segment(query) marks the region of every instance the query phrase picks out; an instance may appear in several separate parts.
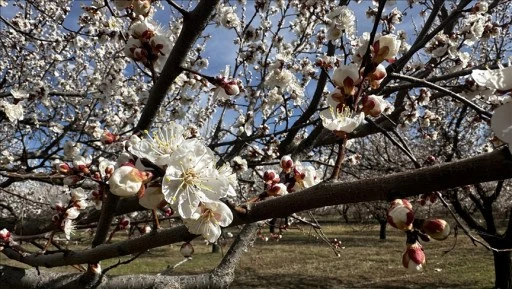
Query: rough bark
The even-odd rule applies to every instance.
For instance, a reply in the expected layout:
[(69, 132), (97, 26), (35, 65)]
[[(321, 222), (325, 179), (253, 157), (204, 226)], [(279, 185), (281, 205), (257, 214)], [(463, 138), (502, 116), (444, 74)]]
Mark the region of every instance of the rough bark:
[(0, 288), (33, 289), (39, 289), (43, 288), (48, 289), (83, 289), (87, 288), (106, 289), (137, 289), (141, 288), (150, 289), (176, 289), (209, 288), (228, 288), (234, 279), (236, 266), (239, 262), (242, 255), (248, 250), (249, 246), (255, 239), (257, 228), (257, 224), (250, 224), (245, 226), (228, 251), (219, 265), (210, 273), (193, 275), (177, 276), (155, 275), (134, 275), (124, 276), (104, 277), (100, 284), (91, 284), (85, 281), (82, 274), (78, 273), (65, 273), (43, 272), (39, 273), (37, 269), (25, 269), (8, 266), (0, 266)]
[[(408, 197), (430, 192), (448, 189), (478, 182), (484, 182), (512, 178), (512, 157), (508, 149), (504, 148), (487, 154), (455, 162), (438, 165), (416, 170), (370, 179), (336, 183), (323, 183), (299, 192), (253, 204), (248, 210), (246, 214), (234, 213), (234, 220), (231, 226), (239, 225), (277, 217), (285, 217), (297, 212), (331, 205), (394, 199)], [(3, 252), (10, 258), (32, 266), (41, 266), (52, 267), (75, 264), (89, 264), (98, 262), (105, 259), (118, 257), (185, 240), (190, 240), (196, 237), (188, 232), (184, 225), (144, 235), (139, 238), (100, 246), (82, 251), (62, 252), (45, 255), (32, 255), (24, 256), (7, 247)]]
[(512, 255), (510, 251), (503, 252), (493, 252), (495, 273), (495, 289), (512, 289)]

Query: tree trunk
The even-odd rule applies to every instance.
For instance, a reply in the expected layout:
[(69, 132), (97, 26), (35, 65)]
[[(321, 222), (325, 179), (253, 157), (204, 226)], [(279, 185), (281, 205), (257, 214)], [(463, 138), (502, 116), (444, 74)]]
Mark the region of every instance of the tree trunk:
[(495, 277), (495, 289), (512, 289), (512, 256), (510, 251), (506, 252), (493, 252), (494, 257)]
[(386, 234), (387, 220), (379, 220), (380, 228), (380, 233), (379, 235), (381, 240), (385, 240), (386, 238)]

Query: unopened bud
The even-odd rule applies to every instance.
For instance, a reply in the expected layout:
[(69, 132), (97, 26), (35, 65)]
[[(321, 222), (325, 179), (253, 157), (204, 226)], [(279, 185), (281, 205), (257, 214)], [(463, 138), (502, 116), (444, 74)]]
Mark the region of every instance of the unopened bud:
[(283, 171), (287, 173), (290, 172), (294, 165), (293, 161), (289, 155), (286, 155), (281, 158), (280, 164)]
[(439, 241), (444, 240), (450, 235), (451, 230), (450, 226), (445, 220), (441, 219), (426, 219), (423, 223), (421, 227), (421, 231), (427, 234), (434, 239)]
[(194, 249), (191, 243), (187, 242), (188, 243), (183, 243), (180, 249), (180, 253), (186, 258), (190, 258), (193, 254), (194, 253)]
[(388, 210), (387, 215), (387, 220), (390, 225), (398, 229), (405, 231), (412, 229), (412, 224), (414, 220), (414, 213), (411, 205), (408, 200), (404, 199), (395, 199), (391, 204)]
[(413, 272), (419, 272), (423, 271), (426, 260), (424, 252), (422, 247), (417, 241), (413, 244), (407, 244), (406, 250), (403, 254), (402, 259), (403, 266)]
[(11, 236), (11, 233), (6, 229), (5, 228), (1, 230), (0, 231), (0, 240), (6, 241), (10, 241), (9, 240)]

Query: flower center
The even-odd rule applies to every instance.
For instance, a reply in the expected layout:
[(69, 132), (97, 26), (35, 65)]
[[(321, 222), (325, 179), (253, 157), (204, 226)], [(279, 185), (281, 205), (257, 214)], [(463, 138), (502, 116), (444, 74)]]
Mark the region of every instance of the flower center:
[(218, 214), (214, 213), (211, 209), (207, 208), (203, 205), (201, 205), (201, 217), (204, 221), (209, 222), (213, 222), (216, 224), (218, 224)]
[(198, 179), (198, 175), (192, 168), (188, 168), (184, 173), (183, 171), (181, 178), (182, 176), (183, 182), (187, 185), (193, 185), (196, 181)]

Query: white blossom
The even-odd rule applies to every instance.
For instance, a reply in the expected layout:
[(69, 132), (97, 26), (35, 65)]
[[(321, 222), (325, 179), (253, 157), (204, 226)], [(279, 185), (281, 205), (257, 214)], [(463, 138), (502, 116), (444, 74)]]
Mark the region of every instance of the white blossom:
[(509, 149), (510, 149), (512, 153), (512, 102), (507, 102), (495, 110), (493, 115), (491, 119), (491, 127), (495, 135), (501, 140), (509, 145)]
[(130, 151), (135, 155), (142, 158), (146, 158), (157, 165), (161, 166), (168, 165), (172, 154), (175, 151), (180, 147), (185, 140), (184, 135), (185, 130), (182, 126), (172, 121), (163, 127), (158, 129), (153, 132), (152, 136), (147, 133), (147, 136), (141, 140), (136, 138), (133, 138), (134, 145), (131, 146)]
[(24, 112), (23, 103), (21, 102), (16, 103), (18, 104), (11, 104), (7, 102), (2, 100), (1, 102), (0, 100), (0, 110), (4, 112), (9, 120), (10, 122), (14, 122), (25, 119), (24, 118)]
[(325, 110), (320, 113), (320, 117), (322, 121), (323, 126), (328, 129), (334, 131), (340, 131), (348, 133), (352, 132), (356, 128), (360, 125), (364, 118), (364, 113), (362, 112), (358, 114), (352, 115), (353, 114), (350, 109), (344, 107), (341, 111), (338, 109), (331, 106)]
[(146, 177), (143, 172), (139, 171), (137, 168), (130, 166), (123, 166), (116, 169), (109, 180), (110, 190), (113, 194), (122, 197), (127, 197), (132, 196), (136, 194), (140, 191), (144, 181)]
[(217, 200), (222, 197), (226, 196), (229, 190), (229, 182), (223, 177), (219, 173), (215, 168), (215, 159), (212, 151), (197, 140), (187, 140), (180, 148), (171, 155), (165, 175), (162, 182), (162, 191), (165, 196), (165, 200), (184, 218), (190, 218), (197, 213), (198, 207), (200, 202), (206, 200)]
[(512, 90), (512, 66), (508, 66), (510, 67), (500, 69), (490, 70), (480, 70), (476, 69), (472, 72), (471, 76), (479, 85), (484, 86), (488, 88), (504, 91)]
[(195, 219), (185, 218), (183, 221), (190, 233), (202, 235), (206, 240), (213, 243), (218, 239), (221, 233), (221, 226), (225, 227), (232, 223), (233, 217), (232, 213), (228, 206), (221, 202), (215, 201), (205, 201), (200, 204), (199, 209), (199, 217)]

